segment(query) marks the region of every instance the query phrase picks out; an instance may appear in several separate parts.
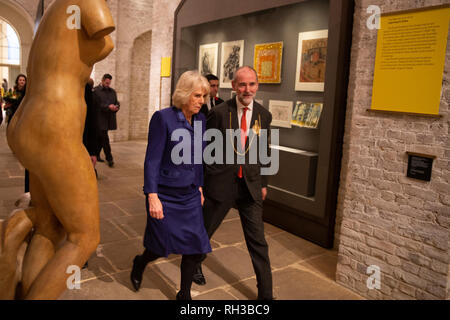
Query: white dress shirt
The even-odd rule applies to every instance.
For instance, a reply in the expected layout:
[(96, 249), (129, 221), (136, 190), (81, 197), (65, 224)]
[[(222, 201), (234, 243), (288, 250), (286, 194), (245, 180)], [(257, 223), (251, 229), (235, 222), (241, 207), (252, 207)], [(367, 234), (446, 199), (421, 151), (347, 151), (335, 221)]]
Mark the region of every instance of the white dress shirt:
[(244, 108), (248, 108), (246, 112), (246, 116), (247, 128), (246, 135), (248, 136), (249, 131), (250, 127), (251, 117), (252, 119), (253, 103), (253, 99), (252, 101), (248, 106), (244, 106), (238, 99), (236, 96), (237, 109), (237, 113), (239, 129), (241, 126), (241, 119), (243, 114), (243, 110)]

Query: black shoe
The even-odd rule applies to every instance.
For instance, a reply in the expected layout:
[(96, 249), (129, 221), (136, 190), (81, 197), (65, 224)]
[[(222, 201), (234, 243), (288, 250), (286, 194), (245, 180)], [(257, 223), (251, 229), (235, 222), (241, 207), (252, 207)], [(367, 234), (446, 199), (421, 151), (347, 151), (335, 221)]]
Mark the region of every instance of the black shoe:
[(112, 161), (108, 161), (108, 166), (112, 168), (114, 167), (114, 162)]
[(179, 291), (176, 296), (176, 300), (180, 301), (187, 300), (192, 300), (191, 296), (183, 293), (182, 291)]
[(196, 268), (194, 272), (193, 278), (193, 282), (197, 284), (198, 285), (204, 285), (206, 284), (206, 280), (202, 272), (201, 264), (199, 264)]
[(100, 162), (105, 162), (105, 160), (104, 160), (99, 157), (97, 157), (97, 161)]
[(144, 268), (143, 270), (141, 266), (139, 266), (139, 261), (140, 256), (136, 256), (133, 261), (133, 267), (130, 275), (130, 279), (133, 286), (137, 293), (137, 291), (139, 291), (141, 285)]

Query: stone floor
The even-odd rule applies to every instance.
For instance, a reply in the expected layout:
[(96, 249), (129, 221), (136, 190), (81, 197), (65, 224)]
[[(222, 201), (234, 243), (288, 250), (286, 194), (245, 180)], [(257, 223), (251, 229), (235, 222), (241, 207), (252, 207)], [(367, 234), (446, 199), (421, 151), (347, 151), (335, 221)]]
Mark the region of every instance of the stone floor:
[[(110, 168), (104, 163), (97, 163), (101, 222), (101, 242), (95, 254), (90, 258), (88, 268), (82, 270), (81, 289), (67, 290), (60, 299), (145, 299), (170, 300), (175, 298), (180, 279), (179, 266), (181, 256), (173, 255), (150, 264), (146, 269), (141, 289), (138, 293), (133, 291), (129, 278), (133, 257), (143, 251), (142, 240), (146, 222), (144, 199), (142, 192), (143, 178), (143, 164), (146, 146), (146, 141), (130, 141), (111, 144), (116, 164), (114, 168)], [(337, 261), (337, 252), (323, 248), (266, 223), (265, 230), (273, 272), (274, 296), (278, 299), (294, 300), (301, 299), (309, 299), (358, 300), (362, 297), (337, 284), (334, 280)], [(205, 262), (203, 270), (208, 282), (204, 287), (193, 284), (192, 293), (194, 300), (247, 300), (256, 298), (256, 280), (246, 247), (238, 214), (235, 210), (231, 210), (223, 223), (211, 240), (213, 251)], [(15, 200), (23, 193), (24, 171), (10, 150), (6, 142), (4, 124), (0, 129), (0, 219), (5, 219), (14, 207)]]

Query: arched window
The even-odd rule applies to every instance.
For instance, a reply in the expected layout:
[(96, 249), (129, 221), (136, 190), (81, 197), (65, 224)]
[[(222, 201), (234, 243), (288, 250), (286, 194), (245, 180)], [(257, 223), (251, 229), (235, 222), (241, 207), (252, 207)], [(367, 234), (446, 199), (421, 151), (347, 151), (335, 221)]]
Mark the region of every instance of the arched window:
[(10, 26), (7, 22), (0, 18), (0, 65), (20, 65), (20, 44), (18, 36), (14, 29)]

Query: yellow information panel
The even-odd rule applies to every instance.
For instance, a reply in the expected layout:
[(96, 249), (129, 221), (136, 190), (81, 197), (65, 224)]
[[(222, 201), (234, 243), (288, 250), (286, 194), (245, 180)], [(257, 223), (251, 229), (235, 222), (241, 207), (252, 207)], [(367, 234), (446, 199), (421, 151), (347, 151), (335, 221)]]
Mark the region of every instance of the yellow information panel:
[(447, 39), (450, 17), (450, 7), (446, 6), (432, 9), (381, 16), (380, 22), (381, 26), (378, 32), (371, 110), (377, 110), (437, 115), (438, 116), (446, 51)]
[(170, 77), (171, 71), (171, 57), (162, 57), (161, 60), (161, 77)]

